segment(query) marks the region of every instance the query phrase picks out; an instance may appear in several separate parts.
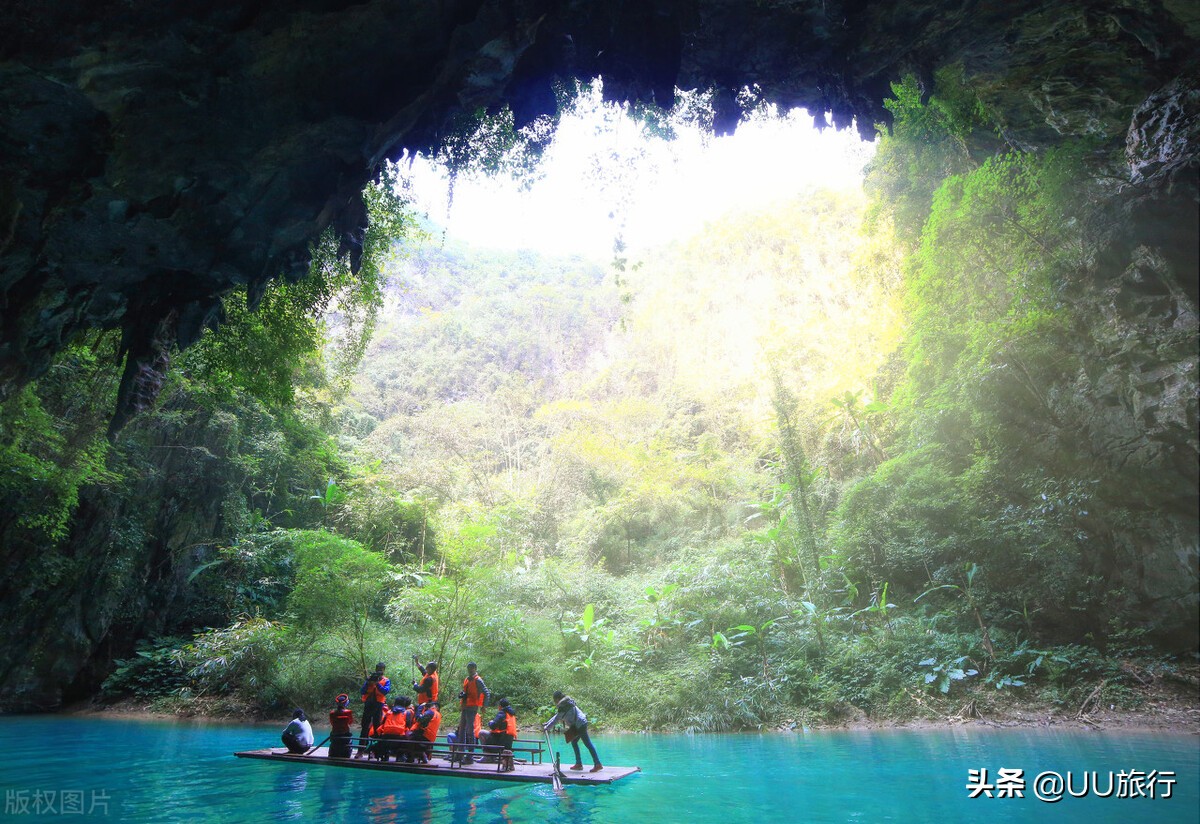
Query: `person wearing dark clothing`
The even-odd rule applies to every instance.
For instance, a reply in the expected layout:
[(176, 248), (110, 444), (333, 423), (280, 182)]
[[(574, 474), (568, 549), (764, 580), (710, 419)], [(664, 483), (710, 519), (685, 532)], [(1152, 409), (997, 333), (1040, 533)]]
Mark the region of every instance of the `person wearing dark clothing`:
[(304, 754), (312, 747), (314, 738), (311, 725), (302, 709), (294, 709), (293, 718), (282, 733), (282, 740), (289, 753), (298, 754)]
[(517, 734), (517, 721), (515, 713), (507, 697), (499, 700), (497, 715), (489, 724), (489, 734), (487, 751), (498, 756), (505, 749), (511, 750)]
[(416, 702), (418, 706), (439, 700), (439, 686), (438, 663), (430, 662), (424, 666), (421, 665), (415, 653), (412, 660), (422, 675), (422, 680), (412, 682), (412, 687), (416, 694)]
[(365, 758), (369, 742), (364, 739), (370, 737), (374, 728), (380, 725), (383, 719), (383, 712), (390, 687), (390, 681), (385, 674), (386, 665), (380, 661), (373, 672), (364, 682), (360, 690), (361, 698), (364, 704), (357, 758)]
[[(473, 730), (477, 742), (483, 743), (481, 736), (483, 733), (481, 729), (481, 718), (476, 714)], [(458, 739), (459, 733), (457, 728), (446, 733), (446, 738), (447, 744), (454, 745), (452, 744), (461, 743)]]
[(459, 695), (461, 706), (460, 720), (458, 730), (458, 740), (463, 746), (463, 750), (466, 754), (462, 762), (464, 766), (472, 764), (476, 741), (477, 719), (482, 708), (490, 697), (490, 691), (477, 671), (477, 665), (471, 661), (467, 666), (467, 676), (463, 682), (463, 688)]
[(556, 723), (563, 723), (565, 738), (574, 747), (575, 763), (570, 769), (575, 770), (583, 770), (579, 742), (582, 741), (588, 750), (593, 760), (593, 768), (589, 771), (596, 772), (604, 769), (588, 734), (588, 723), (586, 715), (579, 709), (573, 699), (565, 695), (560, 691), (556, 691), (553, 696), (557, 714), (542, 726), (547, 733)]
[(331, 732), (328, 756), (332, 758), (349, 758), (351, 754), (351, 727), (353, 723), (353, 715), (349, 705), (349, 697), (345, 693), (337, 695), (335, 708), (329, 713)]

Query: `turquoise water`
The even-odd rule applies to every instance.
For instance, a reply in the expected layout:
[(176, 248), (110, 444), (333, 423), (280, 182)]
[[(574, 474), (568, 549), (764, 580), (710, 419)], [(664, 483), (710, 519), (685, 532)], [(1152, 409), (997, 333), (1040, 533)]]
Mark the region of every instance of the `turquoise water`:
[[(976, 729), (815, 732), (806, 734), (682, 736), (595, 735), (597, 747), (606, 764), (640, 766), (644, 772), (606, 787), (569, 787), (560, 798), (549, 785), (515, 785), (235, 759), (232, 751), (279, 745), (275, 727), (55, 717), (0, 717), (0, 744), (5, 759), (0, 781), (5, 797), (4, 821), (56, 821), (237, 822), (302, 820), (344, 822), (562, 822), (732, 824), (774, 822), (962, 822), (971, 820), (1025, 822), (1198, 822), (1200, 817), (1200, 742), (1196, 736)], [(1053, 805), (1034, 798), (1032, 784), (1038, 772), (1099, 771), (1103, 790), (1110, 771), (1174, 771), (1172, 798), (1067, 797)], [(1025, 770), (1025, 798), (968, 798), (968, 770), (986, 768), (992, 784), (1000, 767)], [(558, 738), (555, 744), (568, 760), (570, 751)]]

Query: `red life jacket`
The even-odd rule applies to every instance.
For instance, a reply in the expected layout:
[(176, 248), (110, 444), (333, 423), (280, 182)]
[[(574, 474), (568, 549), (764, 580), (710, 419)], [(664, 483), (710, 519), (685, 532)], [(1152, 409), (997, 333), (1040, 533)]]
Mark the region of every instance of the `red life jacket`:
[(436, 741), (441, 720), (441, 715), (436, 707), (431, 707), (428, 711), (432, 713), (432, 717), (425, 726), (419, 729), (420, 736), (430, 742)]
[(336, 708), (329, 713), (330, 723), (332, 730), (332, 734), (337, 735), (349, 734), (353, 720), (353, 713), (348, 707), (343, 709)]
[(383, 676), (376, 681), (368, 681), (366, 687), (361, 696), (363, 701), (374, 701), (380, 703), (386, 703), (386, 691), (380, 688), (389, 686), (390, 682), (386, 676)]
[(394, 709), (386, 714), (382, 723), (376, 730), (378, 735), (397, 735), (401, 736), (405, 735), (408, 729), (408, 723), (406, 710), (401, 709)]
[[(436, 671), (428, 674), (427, 678), (431, 680), (431, 691), (427, 692), (422, 689), (418, 689), (417, 694), (417, 704), (426, 703), (438, 700), (439, 688), (439, 676)], [(424, 685), (424, 678), (420, 684)]]
[(483, 707), (485, 695), (478, 686), (479, 676), (477, 676), (465, 678), (463, 682), (463, 690), (466, 694), (464, 701), (464, 706), (473, 707)]

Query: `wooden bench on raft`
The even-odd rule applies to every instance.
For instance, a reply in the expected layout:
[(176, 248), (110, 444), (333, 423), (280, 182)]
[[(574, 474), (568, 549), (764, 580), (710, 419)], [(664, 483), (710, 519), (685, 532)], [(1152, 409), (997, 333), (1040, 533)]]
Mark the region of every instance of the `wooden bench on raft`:
[[(509, 748), (480, 744), (469, 745), (456, 743), (450, 744), (442, 740), (434, 742), (431, 750), (423, 750), (430, 758), (439, 757), (447, 761), (453, 767), (461, 767), (465, 758), (470, 755), (477, 761), (484, 757), (496, 759), (497, 772), (504, 771), (508, 763), (542, 764), (545, 751), (544, 743), (538, 740), (514, 739), (513, 746)], [(372, 737), (366, 738), (355, 736), (353, 740), (355, 745), (361, 748), (378, 742), (393, 745), (400, 743), (419, 743)], [(475, 752), (468, 752), (469, 748)], [(524, 758), (517, 755), (524, 754)]]

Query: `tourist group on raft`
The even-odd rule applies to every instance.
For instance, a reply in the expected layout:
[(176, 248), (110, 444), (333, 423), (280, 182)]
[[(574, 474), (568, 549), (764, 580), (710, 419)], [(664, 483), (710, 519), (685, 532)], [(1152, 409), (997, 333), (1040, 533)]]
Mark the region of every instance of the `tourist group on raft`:
[[(360, 733), (355, 746), (351, 730), (354, 720), (348, 694), (339, 694), (329, 715), (331, 729), (328, 752), (330, 758), (373, 758), (419, 765), (429, 763), (442, 724), (438, 664), (434, 661), (422, 666), (416, 654), (412, 658), (422, 677), (411, 685), (417, 699), (405, 695), (391, 696), (393, 683), (386, 675), (386, 663), (378, 663), (374, 672), (364, 682), (359, 693), (363, 704)], [(499, 698), (496, 715), (483, 731), (480, 716), (492, 696), (473, 662), (468, 664), (459, 697), (461, 712), (457, 729), (445, 735), (448, 744), (462, 756), (462, 765), (474, 764), (478, 745), (481, 761), (493, 762), (500, 758), (502, 768), (512, 769), (511, 751), (518, 732), (516, 713), (507, 698)], [(603, 768), (589, 735), (587, 717), (571, 698), (556, 690), (553, 696), (556, 714), (542, 726), (547, 732), (559, 723), (564, 727), (566, 740), (574, 747), (575, 762), (571, 770), (583, 770), (580, 742), (586, 747), (593, 761), (592, 773)], [(306, 754), (313, 748), (313, 730), (303, 709), (296, 709), (281, 738), (289, 753)]]

